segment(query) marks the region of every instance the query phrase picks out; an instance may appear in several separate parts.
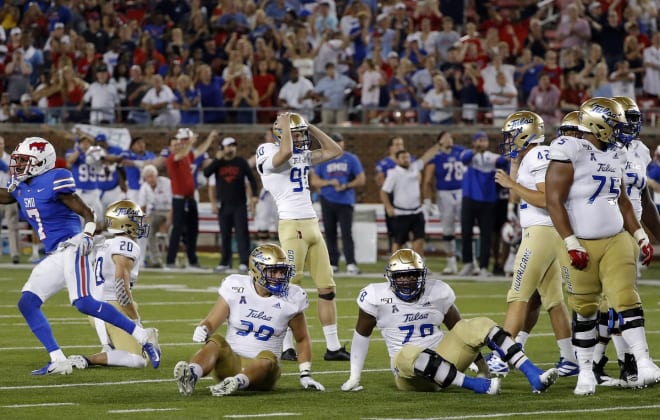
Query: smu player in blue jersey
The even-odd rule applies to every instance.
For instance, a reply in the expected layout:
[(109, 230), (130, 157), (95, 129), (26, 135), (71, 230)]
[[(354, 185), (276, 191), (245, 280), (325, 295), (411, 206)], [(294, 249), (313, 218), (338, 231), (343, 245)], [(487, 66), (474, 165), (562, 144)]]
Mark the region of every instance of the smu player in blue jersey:
[(121, 154), (124, 152), (120, 147), (108, 144), (106, 134), (100, 133), (95, 137), (96, 145), (100, 147), (101, 153), (97, 164), (100, 169), (97, 174), (97, 184), (100, 191), (100, 197), (103, 210), (103, 214), (105, 214), (105, 209), (111, 204), (124, 198), (126, 187), (124, 169), (117, 164), (122, 160)]
[(450, 132), (443, 131), (438, 134), (436, 140), (442, 150), (435, 155), (427, 165), (424, 172), (424, 179), (425, 195), (424, 206), (427, 212), (432, 213), (433, 204), (430, 198), (436, 196), (437, 210), (441, 216), (443, 240), (447, 257), (447, 265), (442, 274), (457, 274), (455, 231), (455, 221), (460, 218), (461, 210), (463, 173), (465, 168), (460, 158), (461, 153), (465, 151), (463, 147), (454, 145), (454, 140)]
[(142, 170), (147, 164), (151, 164), (156, 159), (156, 155), (152, 152), (146, 150), (146, 143), (144, 139), (140, 137), (134, 137), (131, 142), (130, 148), (121, 153), (122, 163), (126, 177), (127, 189), (127, 198), (133, 201), (137, 201), (142, 179)]
[[(147, 332), (107, 303), (96, 300), (93, 296), (100, 284), (93, 278), (92, 255), (95, 228), (94, 213), (75, 192), (75, 183), (70, 170), (55, 168), (56, 153), (52, 145), (45, 139), (38, 137), (28, 137), (19, 144), (11, 155), (12, 180), (8, 188), (0, 188), (0, 205), (17, 202), (23, 218), (27, 220), (43, 244), (48, 255), (34, 268), (23, 288), (18, 307), (30, 328), (48, 352), (51, 360), (43, 368), (33, 371), (32, 375), (68, 374), (72, 373), (72, 363), (65, 356), (54, 337), (51, 327), (40, 307), (45, 301), (63, 288), (67, 288), (71, 304), (82, 313), (99, 318), (129, 333), (143, 346), (143, 350), (150, 356), (152, 367), (157, 368), (160, 362), (160, 353), (149, 340)], [(81, 233), (80, 216), (84, 219), (85, 225)]]
[(100, 191), (98, 187), (97, 174), (99, 167), (94, 161), (101, 155), (94, 152), (95, 142), (93, 138), (86, 134), (81, 134), (76, 140), (75, 147), (66, 152), (67, 167), (71, 172), (75, 182), (77, 194), (84, 202), (88, 206), (98, 215), (104, 214), (100, 199)]

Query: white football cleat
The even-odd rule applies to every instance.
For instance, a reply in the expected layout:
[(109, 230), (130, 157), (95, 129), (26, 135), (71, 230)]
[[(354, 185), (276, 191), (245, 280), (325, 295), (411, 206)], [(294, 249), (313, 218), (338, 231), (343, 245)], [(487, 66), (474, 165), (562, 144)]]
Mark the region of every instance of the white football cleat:
[(61, 361), (51, 361), (45, 366), (40, 369), (34, 370), (30, 373), (33, 375), (38, 376), (52, 375), (57, 374), (67, 375), (72, 373), (73, 369), (72, 363), (68, 360), (63, 360)]
[(85, 369), (87, 368), (89, 364), (87, 359), (83, 356), (79, 355), (72, 355), (67, 358), (75, 369)]
[(574, 395), (583, 396), (591, 395), (595, 394), (595, 391), (597, 382), (594, 374), (592, 370), (579, 370), (578, 377), (576, 386), (574, 390)]
[(495, 378), (490, 378), (490, 386), (485, 394), (490, 395), (496, 395), (500, 393), (501, 389), (501, 379), (498, 377), (493, 377)]
[(209, 387), (210, 391), (213, 396), (225, 396), (233, 394), (237, 391), (239, 386), (238, 381), (233, 375), (232, 377), (228, 377), (216, 385)]
[(190, 367), (188, 363), (184, 361), (179, 361), (175, 366), (174, 371), (173, 371), (175, 380), (176, 380), (179, 392), (181, 395), (188, 396), (192, 394), (194, 390), (198, 377)]
[(637, 388), (643, 388), (654, 385), (660, 381), (660, 368), (653, 363), (649, 358), (645, 360), (637, 361), (637, 382), (632, 383), (632, 387)]

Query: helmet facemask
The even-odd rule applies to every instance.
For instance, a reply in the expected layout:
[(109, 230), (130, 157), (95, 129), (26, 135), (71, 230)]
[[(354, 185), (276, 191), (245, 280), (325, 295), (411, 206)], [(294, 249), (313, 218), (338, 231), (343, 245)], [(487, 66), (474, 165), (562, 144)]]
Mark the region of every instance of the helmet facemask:
[(286, 263), (270, 264), (268, 265), (256, 262), (254, 265), (259, 274), (256, 283), (273, 295), (278, 296), (286, 296), (288, 293), (289, 283), (295, 272), (294, 267)]
[(394, 294), (400, 299), (407, 302), (411, 302), (416, 301), (420, 297), (424, 290), (427, 268), (426, 267), (419, 269), (410, 269), (393, 271), (388, 268), (386, 271), (386, 277), (390, 283), (390, 287)]
[(128, 200), (121, 200), (110, 205), (106, 211), (105, 216), (105, 221), (106, 227), (109, 233), (118, 234), (125, 234), (134, 239), (139, 239), (148, 237), (151, 225), (144, 223), (144, 214), (137, 204)]

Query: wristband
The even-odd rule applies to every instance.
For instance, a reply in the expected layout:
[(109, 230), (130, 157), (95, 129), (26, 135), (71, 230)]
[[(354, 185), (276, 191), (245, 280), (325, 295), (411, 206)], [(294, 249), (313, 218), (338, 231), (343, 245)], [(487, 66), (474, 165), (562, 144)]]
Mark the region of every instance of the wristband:
[(648, 240), (648, 236), (644, 230), (643, 228), (640, 228), (636, 230), (633, 235), (636, 240), (638, 243), (643, 240)]
[(96, 224), (93, 222), (87, 222), (84, 227), (83, 232), (88, 235), (93, 237), (96, 229)]
[(507, 212), (510, 213), (515, 212), (516, 204), (513, 202), (508, 202), (507, 207)]
[(579, 242), (577, 237), (575, 235), (571, 235), (563, 239), (568, 250), (577, 249), (581, 249), (582, 247)]
[(310, 376), (311, 368), (311, 362), (303, 362), (299, 364), (300, 377), (303, 377)]

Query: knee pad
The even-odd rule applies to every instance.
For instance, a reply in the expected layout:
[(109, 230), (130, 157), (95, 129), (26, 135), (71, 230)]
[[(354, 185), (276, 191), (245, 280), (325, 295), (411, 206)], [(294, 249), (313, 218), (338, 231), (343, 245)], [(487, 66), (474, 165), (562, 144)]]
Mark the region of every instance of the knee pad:
[(415, 374), (427, 380), (435, 383), (444, 388), (450, 385), (456, 377), (457, 371), (455, 366), (445, 360), (433, 350), (428, 349), (424, 349), (420, 354), (418, 358), (415, 362), (414, 369)]
[(572, 343), (575, 347), (587, 348), (595, 346), (597, 343), (596, 335), (597, 329), (597, 314), (590, 318), (581, 317), (575, 311), (573, 314), (572, 328), (573, 332)]
[(22, 293), (17, 305), (20, 312), (24, 315), (32, 310), (39, 308), (43, 303), (41, 299), (35, 294), (31, 292), (27, 291)]
[[(491, 332), (485, 340), (487, 346), (498, 354), (503, 361), (508, 362), (517, 353), (522, 351), (521, 343), (513, 342), (509, 333), (499, 327), (494, 327), (495, 333), (491, 330)], [(514, 344), (504, 345), (507, 338)]]
[(86, 296), (76, 300), (73, 304), (79, 312), (87, 315), (94, 316), (94, 312), (97, 312), (99, 309), (99, 305), (108, 304), (103, 302), (98, 301), (90, 296)]
[(644, 327), (645, 323), (644, 317), (644, 313), (642, 308), (635, 308), (623, 311), (618, 314), (619, 326), (620, 331), (623, 331), (634, 328)]
[(614, 331), (612, 319), (612, 313), (616, 313), (611, 309), (605, 312), (600, 312), (598, 316), (597, 326), (598, 330), (598, 342), (605, 344), (609, 343), (611, 335)]
[(325, 300), (331, 301), (335, 298), (335, 294), (336, 295), (334, 291), (331, 292), (323, 294), (319, 294), (318, 297)]

